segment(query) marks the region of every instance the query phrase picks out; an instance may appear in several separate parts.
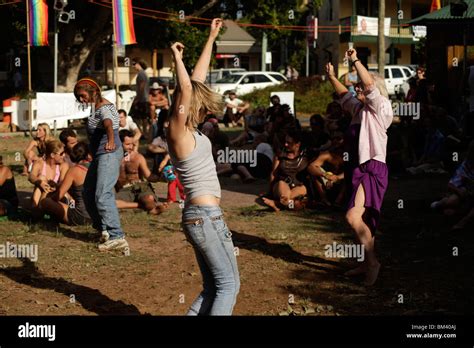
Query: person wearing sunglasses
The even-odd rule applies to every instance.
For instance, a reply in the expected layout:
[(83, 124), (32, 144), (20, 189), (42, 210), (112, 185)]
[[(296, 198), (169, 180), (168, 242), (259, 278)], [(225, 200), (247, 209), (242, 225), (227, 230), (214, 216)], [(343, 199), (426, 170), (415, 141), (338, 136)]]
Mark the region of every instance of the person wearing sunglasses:
[(64, 161), (65, 151), (64, 146), (58, 139), (52, 139), (54, 140), (47, 141), (45, 147), (45, 158), (35, 162), (29, 176), (29, 181), (36, 186), (32, 195), (32, 214), (34, 217), (41, 218), (45, 212), (42, 209), (41, 202), (51, 193), (55, 191), (57, 186), (64, 178), (69, 167), (69, 165)]

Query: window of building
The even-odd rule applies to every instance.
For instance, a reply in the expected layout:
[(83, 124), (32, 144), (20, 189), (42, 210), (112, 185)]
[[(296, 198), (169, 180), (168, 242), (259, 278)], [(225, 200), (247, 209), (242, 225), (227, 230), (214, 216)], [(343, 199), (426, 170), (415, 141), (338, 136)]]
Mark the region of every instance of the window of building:
[(245, 69), (249, 71), (250, 69), (250, 57), (246, 55), (242, 55), (238, 58), (240, 58), (240, 66), (236, 68), (241, 68)]
[(369, 7), (369, 0), (357, 0), (356, 3), (356, 11), (355, 15), (366, 16), (368, 16), (369, 12), (368, 13)]

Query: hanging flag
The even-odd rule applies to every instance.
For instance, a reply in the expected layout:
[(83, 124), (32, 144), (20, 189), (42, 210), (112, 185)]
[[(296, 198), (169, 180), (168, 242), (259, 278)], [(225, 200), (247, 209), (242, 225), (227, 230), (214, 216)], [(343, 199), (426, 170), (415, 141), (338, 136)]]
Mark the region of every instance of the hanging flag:
[(430, 13), (438, 10), (441, 9), (441, 5), (440, 0), (432, 0), (431, 6)]
[(48, 45), (48, 6), (45, 0), (27, 0), (29, 3), (29, 24), (30, 46), (44, 46)]
[(135, 44), (136, 40), (134, 26), (133, 17), (132, 0), (113, 0), (114, 4), (113, 11), (115, 31), (117, 45), (122, 45)]

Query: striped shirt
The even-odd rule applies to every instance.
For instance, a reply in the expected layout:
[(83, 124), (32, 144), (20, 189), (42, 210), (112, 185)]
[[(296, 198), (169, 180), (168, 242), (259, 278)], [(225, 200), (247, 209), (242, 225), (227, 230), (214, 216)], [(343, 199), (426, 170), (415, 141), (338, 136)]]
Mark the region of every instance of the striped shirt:
[(104, 120), (111, 119), (114, 133), (114, 139), (116, 148), (114, 151), (122, 146), (118, 133), (119, 129), (119, 116), (115, 106), (112, 104), (106, 104), (94, 110), (96, 111), (88, 117), (87, 124), (87, 132), (90, 144), (90, 150), (93, 156), (94, 157), (98, 155), (106, 153), (105, 146), (108, 140), (105, 128), (103, 124)]

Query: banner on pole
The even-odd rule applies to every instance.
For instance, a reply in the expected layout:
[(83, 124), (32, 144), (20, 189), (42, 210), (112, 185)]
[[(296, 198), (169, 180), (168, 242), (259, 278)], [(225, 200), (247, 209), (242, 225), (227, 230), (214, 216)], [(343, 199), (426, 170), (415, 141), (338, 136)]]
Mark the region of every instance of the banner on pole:
[(30, 46), (48, 46), (48, 6), (45, 0), (27, 0), (29, 3), (30, 12), (29, 10), (29, 24)]
[(114, 4), (113, 9), (113, 18), (114, 22), (116, 38), (117, 45), (122, 46), (136, 43), (136, 39), (134, 27), (133, 17), (132, 0), (113, 0)]

